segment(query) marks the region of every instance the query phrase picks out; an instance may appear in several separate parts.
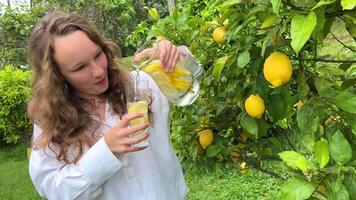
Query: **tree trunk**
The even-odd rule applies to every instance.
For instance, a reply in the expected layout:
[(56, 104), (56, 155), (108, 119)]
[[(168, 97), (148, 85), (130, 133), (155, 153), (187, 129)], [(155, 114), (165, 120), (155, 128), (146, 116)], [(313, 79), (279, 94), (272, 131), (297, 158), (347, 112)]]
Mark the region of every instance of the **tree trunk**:
[(169, 13), (172, 14), (172, 12), (176, 7), (176, 1), (174, 0), (167, 0), (168, 5)]

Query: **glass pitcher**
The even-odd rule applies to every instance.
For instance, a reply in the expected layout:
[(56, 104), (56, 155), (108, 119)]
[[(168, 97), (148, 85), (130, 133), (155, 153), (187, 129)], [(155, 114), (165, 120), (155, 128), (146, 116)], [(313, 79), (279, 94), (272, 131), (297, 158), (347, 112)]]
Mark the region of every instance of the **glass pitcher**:
[(167, 98), (171, 103), (181, 106), (191, 105), (197, 98), (199, 94), (200, 89), (199, 82), (203, 75), (203, 70), (202, 65), (198, 63), (194, 57), (189, 51), (187, 47), (183, 46), (177, 47), (179, 51), (183, 52), (187, 55), (183, 56), (180, 56), (172, 72), (166, 72), (161, 66), (159, 59), (159, 42), (153, 40), (149, 40), (144, 44), (137, 50), (132, 59), (132, 64), (136, 69), (141, 70), (149, 74), (152, 78), (157, 84), (161, 91)]

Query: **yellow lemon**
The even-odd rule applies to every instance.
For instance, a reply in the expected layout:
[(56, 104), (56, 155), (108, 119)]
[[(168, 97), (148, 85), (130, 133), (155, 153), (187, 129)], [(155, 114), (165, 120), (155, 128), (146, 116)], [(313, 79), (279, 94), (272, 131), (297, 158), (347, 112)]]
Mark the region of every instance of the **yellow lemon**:
[(248, 115), (255, 118), (261, 118), (265, 110), (265, 107), (263, 99), (257, 94), (258, 95), (251, 95), (246, 99), (245, 104), (245, 109)]
[(205, 129), (203, 130), (202, 130), (198, 132), (199, 136), (199, 141), (203, 149), (206, 149), (210, 144), (211, 146), (211, 144), (213, 140), (213, 133), (211, 129)]
[(226, 44), (226, 40), (224, 38), (225, 34), (226, 36), (226, 31), (224, 27), (220, 27), (216, 28), (213, 32), (213, 33), (212, 37), (215, 42), (219, 44)]
[(148, 123), (148, 102), (146, 101), (140, 101), (136, 102), (128, 102), (128, 113), (143, 113), (145, 117), (136, 119), (131, 120), (130, 124), (133, 125), (131, 126), (138, 125)]
[(246, 175), (248, 172), (248, 167), (246, 162), (242, 162), (240, 165), (240, 172), (244, 175)]
[(265, 79), (274, 87), (278, 87), (286, 83), (291, 79), (292, 73), (292, 65), (290, 59), (285, 54), (278, 52), (274, 52), (268, 56), (264, 63), (263, 71)]
[(172, 72), (167, 72), (161, 67), (160, 62), (159, 60), (154, 60), (150, 63), (146, 65), (144, 63), (141, 69), (150, 75), (155, 81), (158, 85), (161, 90), (165, 95), (166, 96), (171, 99), (175, 99), (179, 98), (182, 94), (186, 93), (191, 87), (192, 83), (192, 77), (190, 72), (184, 68), (178, 65), (177, 64)]
[(232, 160), (232, 161), (236, 163), (240, 157), (241, 155), (240, 153), (241, 151), (237, 146), (233, 148), (231, 152), (231, 156), (230, 156)]
[(317, 188), (317, 190), (321, 193), (325, 195), (327, 194), (327, 190), (326, 186), (323, 185), (319, 185)]
[(297, 111), (299, 112), (303, 106), (304, 104), (300, 99), (296, 104)]

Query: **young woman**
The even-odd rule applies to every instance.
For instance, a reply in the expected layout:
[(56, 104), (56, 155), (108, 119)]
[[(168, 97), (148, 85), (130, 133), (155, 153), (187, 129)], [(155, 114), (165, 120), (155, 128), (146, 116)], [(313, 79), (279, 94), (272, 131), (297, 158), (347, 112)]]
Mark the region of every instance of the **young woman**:
[[(128, 126), (131, 120), (143, 117), (142, 113), (127, 114), (125, 92), (125, 84), (135, 79), (134, 75), (120, 69), (118, 60), (119, 52), (117, 45), (102, 38), (97, 31), (84, 20), (77, 16), (69, 13), (55, 12), (46, 15), (40, 20), (34, 29), (29, 41), (29, 52), (33, 70), (32, 97), (29, 103), (28, 112), (34, 123), (34, 129), (33, 150), (30, 158), (29, 171), (33, 182), (40, 195), (51, 200), (82, 199), (128, 200), (132, 199), (153, 200), (165, 200), (184, 199), (187, 191), (181, 167), (172, 147), (169, 137), (169, 104), (167, 100), (162, 94), (155, 83), (147, 74), (141, 73), (140, 80), (147, 80), (152, 94), (150, 107), (151, 123), (142, 125)], [(168, 72), (172, 70), (177, 58), (184, 54), (167, 40), (161, 40), (159, 44), (159, 59)], [(134, 145), (149, 137), (150, 145), (146, 147), (134, 147)], [(129, 137), (136, 132), (148, 128), (147, 131), (139, 137)]]

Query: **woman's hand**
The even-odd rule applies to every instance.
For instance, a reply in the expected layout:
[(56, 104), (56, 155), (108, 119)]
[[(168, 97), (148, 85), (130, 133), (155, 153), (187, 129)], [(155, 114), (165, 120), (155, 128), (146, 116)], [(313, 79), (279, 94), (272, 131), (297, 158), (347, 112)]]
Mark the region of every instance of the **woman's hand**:
[(186, 56), (186, 54), (178, 49), (174, 44), (167, 40), (160, 40), (158, 43), (159, 53), (158, 57), (161, 63), (161, 66), (168, 72), (169, 72), (173, 71), (176, 64), (179, 58), (180, 59)]
[(134, 62), (139, 62), (142, 58), (146, 57), (151, 58), (149, 57), (154, 56), (152, 59), (159, 59), (161, 63), (161, 67), (162, 67), (168, 72), (169, 72), (173, 71), (178, 59), (181, 59), (186, 56), (187, 53), (181, 49), (177, 48), (173, 43), (167, 40), (161, 40), (159, 41), (158, 42), (158, 52), (156, 55), (155, 53), (157, 49), (157, 45), (152, 48), (145, 49), (134, 57)]
[(129, 137), (133, 134), (138, 131), (146, 129), (149, 125), (150, 124), (145, 124), (133, 126), (129, 127), (129, 122), (134, 119), (143, 117), (143, 113), (130, 113), (132, 114), (127, 114), (123, 116), (120, 122), (115, 126), (104, 136), (104, 140), (107, 145), (112, 152), (117, 155), (120, 156), (126, 153), (131, 152), (139, 151), (144, 149), (147, 147), (133, 147), (132, 145), (136, 144), (144, 140), (149, 136), (147, 132), (148, 131), (146, 131), (138, 136), (133, 137)]

